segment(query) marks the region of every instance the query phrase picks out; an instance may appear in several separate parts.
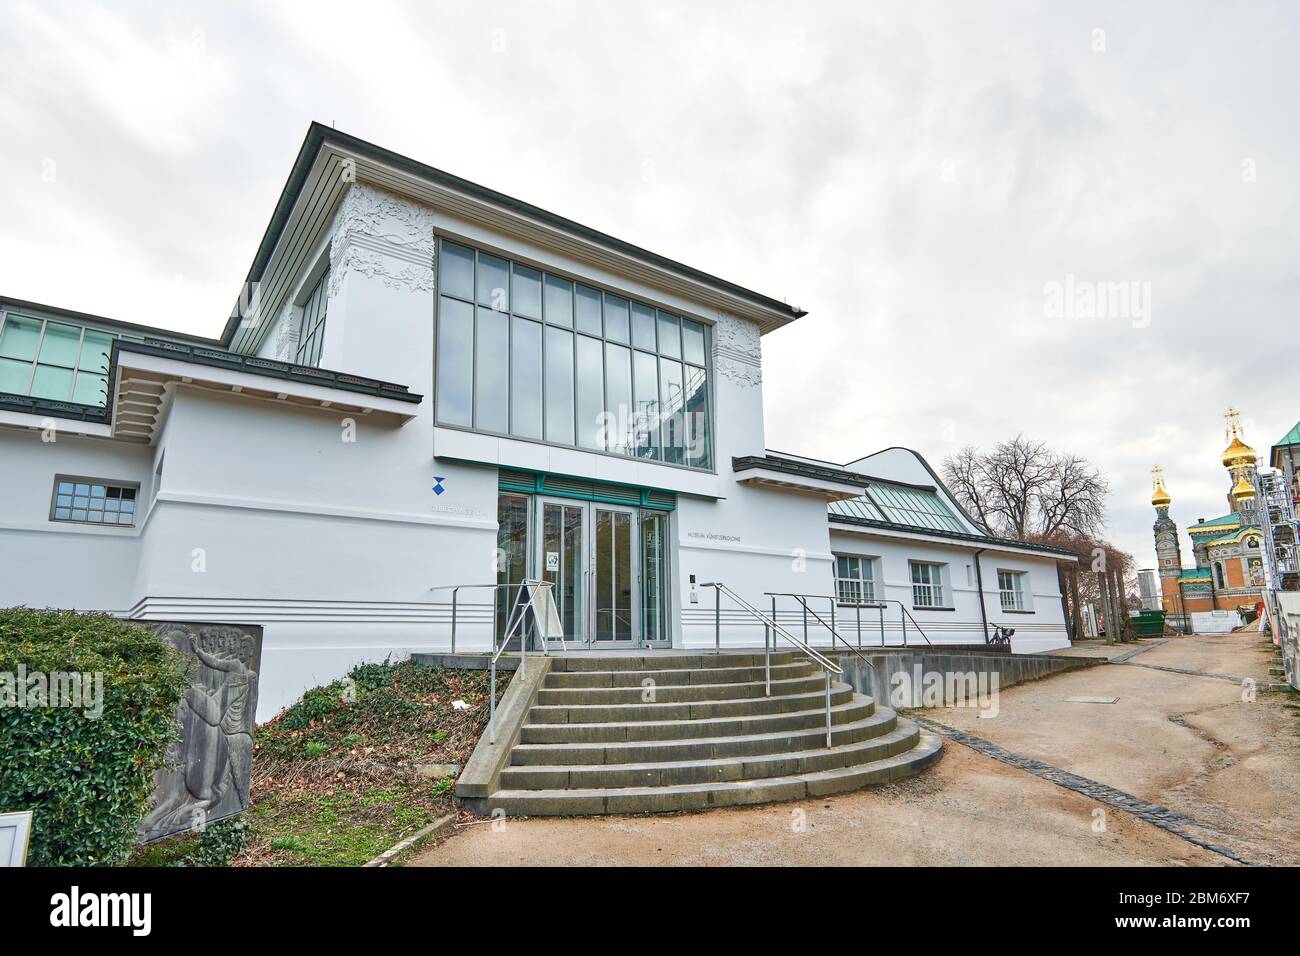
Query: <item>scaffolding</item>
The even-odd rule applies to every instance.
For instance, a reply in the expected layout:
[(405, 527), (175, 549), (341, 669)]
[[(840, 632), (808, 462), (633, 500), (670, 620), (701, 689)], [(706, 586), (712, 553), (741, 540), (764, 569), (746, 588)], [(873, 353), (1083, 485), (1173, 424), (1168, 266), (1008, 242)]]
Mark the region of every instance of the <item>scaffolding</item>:
[(1289, 483), (1284, 473), (1271, 469), (1257, 472), (1255, 476), (1257, 508), (1264, 546), (1265, 587), (1271, 592), (1284, 591), (1300, 591), (1300, 556), (1297, 552), (1297, 519)]

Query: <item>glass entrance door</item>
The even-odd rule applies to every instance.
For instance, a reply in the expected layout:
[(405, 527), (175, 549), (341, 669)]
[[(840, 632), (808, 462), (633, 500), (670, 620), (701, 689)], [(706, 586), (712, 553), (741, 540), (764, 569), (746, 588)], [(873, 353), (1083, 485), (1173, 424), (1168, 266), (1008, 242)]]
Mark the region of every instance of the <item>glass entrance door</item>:
[(631, 646), (636, 628), (633, 613), (635, 554), (633, 546), (634, 511), (593, 505), (595, 522), (594, 545), (595, 595), (594, 607), (595, 619), (594, 638), (597, 642)]
[(561, 623), (567, 640), (578, 642), (586, 640), (588, 577), (588, 506), (582, 503), (547, 501), (541, 502), (541, 552), (539, 564), (544, 579), (555, 585), (554, 594)]
[(671, 630), (668, 619), (667, 514), (616, 505), (538, 496), (535, 515), (536, 541), (534, 558), (537, 575), (555, 586), (554, 594), (566, 641), (609, 648), (671, 643)]

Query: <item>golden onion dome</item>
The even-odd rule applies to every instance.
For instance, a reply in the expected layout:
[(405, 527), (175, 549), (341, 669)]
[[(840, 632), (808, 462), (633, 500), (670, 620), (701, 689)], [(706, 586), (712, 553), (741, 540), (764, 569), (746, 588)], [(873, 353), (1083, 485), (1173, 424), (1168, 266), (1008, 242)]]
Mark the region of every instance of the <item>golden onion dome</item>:
[(1250, 499), (1256, 495), (1253, 486), (1242, 476), (1236, 483), (1230, 492), (1233, 499), (1238, 501)]
[(1240, 437), (1234, 432), (1231, 444), (1223, 452), (1221, 460), (1224, 466), (1230, 468), (1245, 465), (1250, 465), (1255, 463), (1257, 456), (1255, 450), (1241, 441)]
[(1158, 507), (1168, 506), (1171, 502), (1172, 498), (1162, 484), (1157, 484), (1151, 500), (1152, 505)]

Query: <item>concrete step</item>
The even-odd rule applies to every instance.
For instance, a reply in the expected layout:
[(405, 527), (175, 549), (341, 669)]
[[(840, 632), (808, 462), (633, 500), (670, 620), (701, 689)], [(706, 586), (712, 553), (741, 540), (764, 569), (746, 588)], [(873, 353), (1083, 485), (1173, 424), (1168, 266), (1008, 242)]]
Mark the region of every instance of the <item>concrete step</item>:
[[(820, 705), (824, 708), (826, 694), (823, 678), (821, 688), (813, 692), (744, 698), (732, 700), (713, 700), (674, 702), (643, 702), (611, 704), (534, 705), (527, 720), (533, 724), (550, 724), (692, 720), (723, 717), (783, 713), (808, 709)], [(847, 703), (855, 693), (850, 685), (834, 682), (831, 686), (831, 705)]]
[[(642, 687), (647, 680), (659, 687), (703, 684), (754, 682), (764, 679), (764, 668), (761, 661), (758, 665), (732, 665), (697, 669), (673, 668), (657, 668), (638, 671), (626, 670), (607, 670), (551, 671), (546, 677), (544, 686), (549, 689), (597, 687), (610, 688)], [(820, 672), (809, 660), (781, 664), (773, 663), (771, 670), (773, 680), (804, 677)]]
[(662, 786), (525, 790), (503, 788), (482, 802), (486, 813), (499, 808), (512, 815), (565, 815), (628, 814), (698, 810), (818, 797), (905, 778), (931, 765), (941, 754), (942, 741), (936, 735), (922, 733), (912, 749), (880, 760), (802, 774)]
[[(765, 696), (766, 684), (762, 679), (754, 681), (708, 684), (652, 685), (655, 702), (673, 702), (733, 700)], [(548, 687), (544, 685), (538, 692), (537, 704), (543, 706), (603, 704), (624, 704), (642, 702), (648, 688), (640, 685), (627, 687)], [(771, 686), (773, 696), (814, 692), (824, 689), (824, 678), (818, 674), (805, 677), (774, 679)]]
[[(778, 731), (746, 735), (655, 741), (519, 744), (512, 749), (511, 766), (582, 764), (618, 764), (727, 758), (795, 752), (825, 746), (825, 726), (795, 731)], [(862, 719), (832, 726), (832, 744), (838, 746), (860, 742), (892, 732), (897, 726), (896, 713), (889, 708), (876, 707), (870, 715)]]
[(857, 742), (777, 754), (618, 764), (532, 765), (506, 768), (501, 775), (501, 788), (523, 790), (652, 787), (798, 775), (862, 764), (891, 757), (915, 747), (919, 741), (919, 728), (912, 721), (901, 721), (895, 729), (883, 735)]
[[(554, 743), (609, 742), (624, 740), (661, 740), (724, 736), (798, 730), (825, 725), (826, 713), (824, 706), (784, 713), (710, 718), (649, 721), (536, 724), (527, 721), (521, 728), (520, 743)], [(854, 694), (851, 700), (831, 707), (831, 724), (849, 722), (870, 715), (874, 702), (866, 696)]]
[[(643, 654), (601, 655), (599, 651), (585, 652), (553, 657), (552, 673), (598, 671), (701, 670), (731, 668), (740, 666), (763, 667), (765, 655), (761, 652), (743, 652), (672, 654)], [(771, 653), (771, 664), (787, 664), (805, 660), (801, 652), (775, 651)]]

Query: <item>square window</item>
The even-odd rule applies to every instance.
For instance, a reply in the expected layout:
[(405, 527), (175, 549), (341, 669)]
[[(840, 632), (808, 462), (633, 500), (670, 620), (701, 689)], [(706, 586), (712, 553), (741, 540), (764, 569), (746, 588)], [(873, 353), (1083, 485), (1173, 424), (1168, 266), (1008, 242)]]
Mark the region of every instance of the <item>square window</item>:
[(76, 366), (80, 348), (81, 328), (54, 322), (46, 322), (45, 329), (40, 351), (39, 360), (43, 365), (55, 365), (70, 369)]
[(27, 317), (10, 314), (5, 318), (3, 330), (0, 334), (0, 356), (30, 363), (35, 360), (41, 333), (42, 321)]

